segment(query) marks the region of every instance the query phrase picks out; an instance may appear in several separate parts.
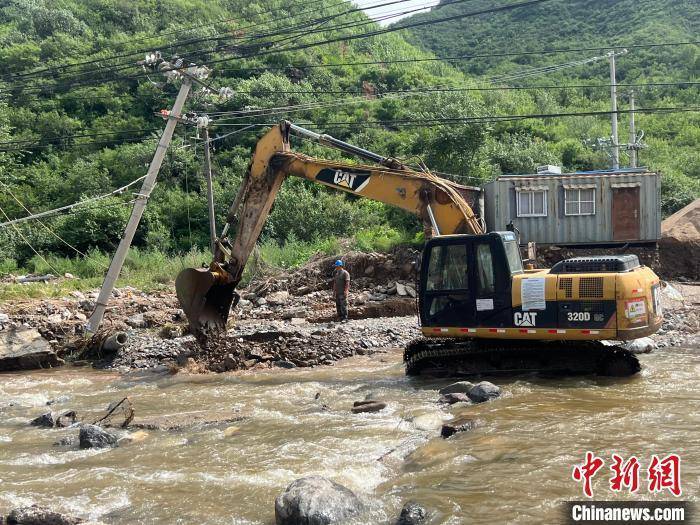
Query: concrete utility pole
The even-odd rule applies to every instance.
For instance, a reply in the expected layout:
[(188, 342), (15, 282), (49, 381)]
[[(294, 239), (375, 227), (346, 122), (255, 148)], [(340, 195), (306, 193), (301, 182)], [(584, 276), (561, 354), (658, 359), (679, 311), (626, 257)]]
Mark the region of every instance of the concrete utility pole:
[(630, 113), (630, 119), (629, 142), (628, 149), (629, 147), (630, 165), (633, 169), (637, 167), (637, 141), (635, 123), (635, 95), (633, 90), (629, 93)]
[(615, 61), (616, 53), (611, 51), (608, 55), (610, 63), (611, 100), (612, 142), (612, 168), (615, 170), (619, 169), (620, 163), (620, 156), (618, 132), (617, 99), (616, 66)]
[(208, 128), (204, 126), (203, 130), (204, 152), (204, 171), (207, 182), (208, 209), (209, 213), (210, 239), (210, 247), (213, 255), (215, 250), (215, 244), (217, 233), (215, 219), (213, 188), (211, 165), (210, 143), (209, 138)]
[(172, 138), (175, 128), (192, 85), (191, 79), (184, 77), (177, 98), (169, 115), (167, 124), (161, 136), (140, 191), (137, 195), (131, 215), (106, 275), (96, 303), (95, 308), (88, 321), (87, 328), (87, 333), (95, 333), (99, 327), (103, 319), (107, 304), (121, 270), (149, 197), (155, 185), (157, 176)]

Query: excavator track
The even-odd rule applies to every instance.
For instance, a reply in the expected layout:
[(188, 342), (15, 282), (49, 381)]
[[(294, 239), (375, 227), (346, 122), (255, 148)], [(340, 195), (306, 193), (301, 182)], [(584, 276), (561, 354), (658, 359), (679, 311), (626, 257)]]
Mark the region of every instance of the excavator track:
[(537, 341), (482, 339), (467, 340), (419, 338), (409, 343), (404, 352), (404, 360), (407, 376), (456, 377), (487, 375), (513, 375), (524, 374), (563, 375), (596, 375), (622, 377), (637, 374), (642, 368), (634, 354), (619, 346), (609, 346), (597, 341)]

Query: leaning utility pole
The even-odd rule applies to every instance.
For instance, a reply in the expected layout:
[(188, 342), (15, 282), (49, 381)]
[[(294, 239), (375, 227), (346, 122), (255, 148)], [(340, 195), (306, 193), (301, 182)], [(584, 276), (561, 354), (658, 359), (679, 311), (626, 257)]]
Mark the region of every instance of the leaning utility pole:
[(210, 234), (210, 245), (212, 253), (214, 255), (217, 232), (216, 228), (212, 176), (210, 150), (210, 143), (208, 129), (205, 125), (203, 129), (204, 155), (204, 171), (207, 183), (207, 190)]
[(117, 249), (107, 272), (94, 309), (85, 328), (88, 333), (96, 333), (103, 319), (107, 305), (124, 262), (151, 193), (156, 184), (156, 179), (191, 87), (193, 79), (192, 75), (197, 73), (197, 68), (193, 66), (186, 67), (190, 74), (180, 72), (180, 63), (172, 64), (160, 61), (160, 55), (147, 56), (145, 63), (149, 65), (156, 65), (169, 78), (182, 77), (182, 84), (172, 109), (168, 115), (168, 121), (160, 139), (141, 188), (136, 197), (132, 212)]

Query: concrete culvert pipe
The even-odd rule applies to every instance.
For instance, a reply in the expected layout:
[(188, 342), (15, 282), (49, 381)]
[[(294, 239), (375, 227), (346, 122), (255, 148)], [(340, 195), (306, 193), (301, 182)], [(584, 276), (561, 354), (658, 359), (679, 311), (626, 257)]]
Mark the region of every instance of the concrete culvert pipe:
[(117, 332), (105, 338), (101, 346), (101, 349), (107, 351), (117, 351), (124, 347), (128, 340), (128, 335), (124, 332)]

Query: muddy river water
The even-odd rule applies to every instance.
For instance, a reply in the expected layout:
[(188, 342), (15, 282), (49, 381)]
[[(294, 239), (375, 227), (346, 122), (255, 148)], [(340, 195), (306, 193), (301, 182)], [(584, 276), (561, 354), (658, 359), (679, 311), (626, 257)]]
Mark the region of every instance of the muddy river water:
[[(563, 521), (562, 501), (581, 498), (581, 485), (573, 481), (571, 471), (589, 449), (606, 460), (607, 471), (612, 453), (640, 458), (643, 474), (652, 455), (676, 453), (682, 457), (682, 499), (697, 500), (700, 493), (700, 350), (672, 348), (641, 357), (644, 369), (636, 378), (617, 380), (588, 378), (492, 380), (503, 388), (504, 396), (489, 403), (442, 408), (436, 404), (437, 389), (449, 382), (405, 378), (399, 351), (344, 360), (332, 367), (240, 375), (123, 376), (81, 368), (0, 375), (0, 512), (35, 502), (61, 511), (114, 524), (141, 523), (274, 524), (274, 499), (292, 480), (312, 473), (329, 477), (353, 489), (368, 506), (359, 523), (391, 523), (405, 501), (416, 500), (428, 508), (434, 524), (557, 523)], [(82, 450), (52, 446), (60, 438), (78, 431), (28, 428), (29, 419), (45, 411), (47, 402), (53, 400), (52, 409), (75, 409), (79, 415), (94, 414), (128, 394), (139, 417), (196, 410), (239, 411), (247, 419), (237, 422), (179, 431), (149, 431), (146, 437), (110, 450)], [(439, 437), (440, 420), (467, 414), (477, 419), (478, 428), (444, 440)], [(381, 413), (351, 414), (352, 403), (370, 393), (389, 404)], [(596, 499), (618, 499), (631, 497), (609, 491), (609, 473), (602, 470), (593, 483)], [(637, 499), (674, 499), (669, 493), (650, 497), (644, 475)]]

